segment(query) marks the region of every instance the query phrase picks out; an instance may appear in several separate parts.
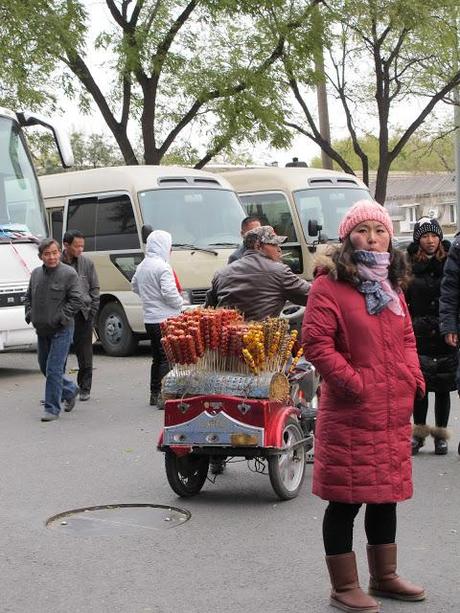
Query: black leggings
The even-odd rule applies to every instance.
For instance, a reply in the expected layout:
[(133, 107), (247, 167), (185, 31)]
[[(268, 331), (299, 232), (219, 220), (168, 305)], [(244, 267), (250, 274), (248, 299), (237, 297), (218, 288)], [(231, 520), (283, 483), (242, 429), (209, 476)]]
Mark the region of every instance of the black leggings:
[[(438, 427), (447, 427), (450, 413), (450, 392), (435, 392), (435, 405), (434, 409), (435, 417), (435, 425)], [(413, 415), (414, 424), (419, 425), (426, 425), (426, 420), (428, 408), (428, 392), (423, 399), (415, 399)]]
[(150, 378), (150, 392), (153, 394), (159, 394), (161, 391), (161, 383), (163, 378), (170, 370), (169, 364), (161, 342), (161, 329), (159, 323), (144, 323), (146, 330), (151, 343), (151, 352), (152, 358)]
[[(353, 534), (354, 520), (360, 509), (361, 504), (350, 504), (330, 501), (324, 515), (323, 524), (323, 538), (326, 555), (333, 555), (351, 552), (353, 548)], [(367, 504), (365, 514), (365, 530), (367, 538), (369, 544), (373, 545), (394, 543), (396, 535), (396, 503), (388, 503), (384, 504)]]

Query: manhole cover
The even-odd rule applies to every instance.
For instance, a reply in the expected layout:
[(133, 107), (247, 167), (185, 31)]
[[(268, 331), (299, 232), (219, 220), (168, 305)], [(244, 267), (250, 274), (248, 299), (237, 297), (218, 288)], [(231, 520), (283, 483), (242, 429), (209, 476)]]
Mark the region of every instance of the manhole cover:
[(184, 523), (191, 518), (191, 513), (187, 510), (160, 505), (146, 504), (115, 504), (90, 507), (66, 511), (50, 517), (46, 522), (46, 526), (52, 529), (76, 535), (91, 535), (104, 536), (118, 534), (137, 534), (174, 528)]

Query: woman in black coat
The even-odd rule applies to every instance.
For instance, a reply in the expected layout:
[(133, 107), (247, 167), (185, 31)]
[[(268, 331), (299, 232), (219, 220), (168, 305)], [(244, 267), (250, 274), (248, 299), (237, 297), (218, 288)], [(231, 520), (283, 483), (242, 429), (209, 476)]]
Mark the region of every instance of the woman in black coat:
[[(414, 423), (412, 443), (412, 452), (414, 456), (424, 444), (427, 436), (431, 434), (434, 439), (435, 455), (445, 455), (448, 450), (448, 432), (447, 428), (450, 410), (450, 392), (456, 388), (457, 350), (446, 344), (439, 330), (439, 302), (441, 281), (450, 243), (443, 240), (442, 230), (436, 219), (422, 218), (414, 225), (413, 241), (407, 249), (412, 268), (413, 278), (406, 295), (408, 305), (412, 320), (421, 368), (425, 378), (427, 392), (424, 398), (415, 400), (414, 409)], [(426, 425), (428, 405), (428, 392), (435, 392), (435, 428)]]

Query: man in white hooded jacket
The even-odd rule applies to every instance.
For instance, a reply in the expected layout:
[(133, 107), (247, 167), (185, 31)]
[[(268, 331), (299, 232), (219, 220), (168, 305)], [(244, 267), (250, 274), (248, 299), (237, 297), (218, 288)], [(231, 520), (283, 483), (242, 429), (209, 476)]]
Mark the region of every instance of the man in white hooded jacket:
[(183, 304), (183, 300), (177, 288), (172, 269), (169, 263), (172, 241), (172, 237), (167, 231), (155, 230), (148, 236), (146, 244), (146, 257), (138, 266), (132, 280), (133, 291), (140, 297), (143, 307), (145, 327), (151, 343), (152, 360), (150, 382), (150, 405), (164, 408), (160, 396), (162, 379), (169, 370), (168, 362), (161, 343), (161, 336), (160, 323), (168, 318), (179, 314)]

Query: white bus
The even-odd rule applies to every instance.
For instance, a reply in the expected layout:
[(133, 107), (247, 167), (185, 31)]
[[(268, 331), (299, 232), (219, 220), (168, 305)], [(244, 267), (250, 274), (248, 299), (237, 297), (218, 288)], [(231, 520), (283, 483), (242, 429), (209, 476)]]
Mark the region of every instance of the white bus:
[(36, 335), (33, 328), (25, 323), (23, 304), (32, 269), (40, 265), (37, 247), (38, 242), (48, 235), (44, 205), (31, 159), (21, 127), (40, 124), (53, 131), (63, 165), (70, 166), (73, 162), (70, 144), (66, 137), (55, 124), (42, 116), (27, 112), (14, 112), (0, 107), (0, 351), (16, 348), (36, 345)]

